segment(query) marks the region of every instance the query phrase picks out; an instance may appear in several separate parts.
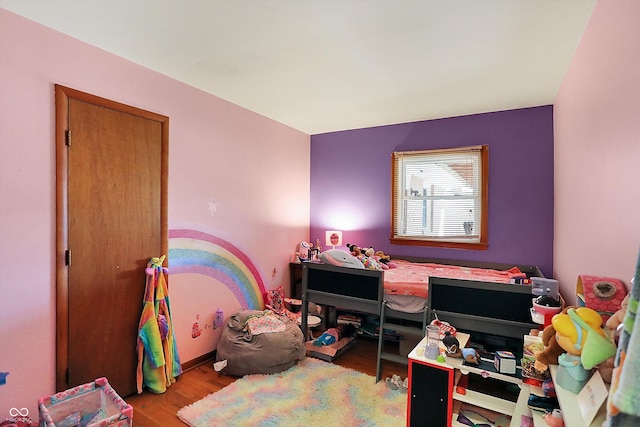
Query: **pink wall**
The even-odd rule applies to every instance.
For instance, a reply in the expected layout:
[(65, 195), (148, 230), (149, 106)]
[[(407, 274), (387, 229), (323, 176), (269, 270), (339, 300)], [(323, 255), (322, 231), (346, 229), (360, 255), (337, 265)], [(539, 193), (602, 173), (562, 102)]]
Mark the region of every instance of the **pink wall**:
[[(55, 185), (53, 84), (57, 83), (169, 116), (171, 120), (170, 147), (169, 214), (170, 228), (183, 226), (206, 231), (234, 244), (256, 264), (267, 288), (286, 282), (286, 269), (293, 242), (308, 239), (309, 215), (309, 137), (277, 123), (0, 9), (0, 344), (0, 372), (10, 372), (6, 385), (0, 385), (0, 419), (6, 418), (10, 407), (26, 407), (36, 415), (35, 399), (54, 392), (55, 306), (54, 283)], [(628, 281), (632, 274), (640, 240), (640, 228), (637, 224), (640, 200), (637, 171), (640, 160), (640, 80), (640, 57), (634, 42), (640, 39), (640, 30), (633, 19), (640, 15), (640, 3), (633, 0), (599, 0), (554, 106), (555, 140), (555, 210), (554, 276), (560, 279), (564, 295), (572, 299), (578, 274), (608, 275)], [(210, 317), (218, 302), (229, 300), (223, 288), (184, 275), (172, 278), (174, 322), (190, 325), (197, 314)], [(178, 338), (183, 362), (211, 350), (217, 339), (212, 331), (195, 341), (182, 329)], [(240, 168), (228, 159), (233, 155), (245, 155), (246, 167)], [(216, 213), (209, 210), (210, 201), (218, 202)], [(198, 300), (202, 306), (190, 308)]]
[[(165, 115), (170, 117), (169, 192), (169, 228), (184, 227), (203, 231), (229, 242), (253, 263), (267, 289), (288, 283), (288, 263), (296, 242), (308, 239), (309, 217), (309, 136), (181, 83), (0, 9), (0, 372), (10, 372), (5, 385), (0, 385), (0, 419), (7, 417), (11, 407), (26, 407), (37, 420), (36, 400), (55, 391), (55, 197), (54, 84), (59, 84)], [(228, 314), (239, 305), (225, 286), (212, 279), (191, 274), (181, 274), (170, 278), (174, 324), (182, 362), (214, 350), (219, 330), (207, 329), (196, 339), (191, 338), (191, 325), (199, 315), (203, 324), (211, 320), (218, 306)], [(216, 210), (210, 210), (210, 202), (215, 202)]]
[(555, 103), (555, 212), (554, 275), (559, 279), (564, 296), (574, 300), (577, 275), (585, 274), (619, 278), (627, 284), (634, 273), (640, 242), (640, 179), (638, 172), (640, 165), (640, 54), (638, 49), (640, 2), (633, 0), (598, 0)]

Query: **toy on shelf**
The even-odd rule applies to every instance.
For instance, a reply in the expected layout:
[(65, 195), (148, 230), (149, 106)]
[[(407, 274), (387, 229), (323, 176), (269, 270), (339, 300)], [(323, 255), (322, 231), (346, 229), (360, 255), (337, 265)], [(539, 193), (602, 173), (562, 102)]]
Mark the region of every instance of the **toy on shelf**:
[[(543, 329), (542, 334), (542, 342), (544, 346), (544, 350), (536, 352), (534, 354), (536, 360), (534, 365), (536, 370), (540, 372), (548, 371), (548, 366), (552, 364), (557, 366), (558, 362), (558, 357), (566, 351), (560, 346), (556, 340), (556, 330), (553, 325), (553, 322)], [(575, 306), (567, 306), (561, 313), (566, 313), (571, 308), (578, 308)]]
[(618, 327), (624, 320), (630, 296), (630, 293), (628, 293), (621, 302), (620, 307), (615, 313), (608, 318), (605, 324), (610, 331), (615, 331)]
[(433, 314), (435, 318), (430, 324), (439, 328), (439, 340), (443, 340), (446, 335), (446, 332), (449, 332), (450, 335), (455, 336), (457, 332), (456, 328), (449, 323), (444, 321), (439, 320), (437, 313), (433, 310)]
[(533, 277), (531, 280), (531, 288), (532, 294), (537, 296), (533, 303), (531, 310), (531, 316), (533, 321), (546, 327), (550, 324), (553, 316), (561, 312), (564, 304), (562, 299), (559, 293), (557, 280), (538, 277)]
[(559, 369), (558, 367), (557, 383), (562, 387), (575, 393), (579, 392), (590, 377), (590, 370), (599, 364), (614, 356), (617, 348), (610, 338), (606, 334), (602, 327), (602, 319), (599, 312), (586, 307), (575, 308), (569, 308), (566, 313), (553, 316), (552, 323), (556, 331), (556, 341), (566, 352), (558, 357)]
[(308, 242), (303, 241), (303, 242), (298, 243), (297, 247), (296, 248), (296, 259), (298, 259), (301, 261), (306, 261), (309, 259), (310, 251), (310, 246)]
[(561, 409), (555, 409), (550, 412), (546, 412), (543, 417), (546, 424), (553, 427), (564, 427), (564, 421)]
[(478, 366), (479, 360), (479, 356), (476, 350), (472, 348), (461, 348), (458, 339), (449, 332), (447, 331), (442, 341), (445, 347), (445, 354), (450, 357), (459, 358), (463, 358), (465, 362), (473, 364)]

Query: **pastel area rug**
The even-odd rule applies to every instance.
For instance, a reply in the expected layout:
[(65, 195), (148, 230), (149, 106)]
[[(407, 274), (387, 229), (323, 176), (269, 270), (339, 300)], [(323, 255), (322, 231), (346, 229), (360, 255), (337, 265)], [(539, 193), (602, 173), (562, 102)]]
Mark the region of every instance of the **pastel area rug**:
[(217, 392), (181, 409), (177, 414), (182, 421), (192, 427), (211, 426), (324, 426), (406, 426), (406, 416), (407, 394), (387, 387), (384, 380), (376, 384), (374, 377), (349, 369), (313, 358), (307, 357), (297, 365), (281, 373), (269, 375), (249, 375), (241, 378)]

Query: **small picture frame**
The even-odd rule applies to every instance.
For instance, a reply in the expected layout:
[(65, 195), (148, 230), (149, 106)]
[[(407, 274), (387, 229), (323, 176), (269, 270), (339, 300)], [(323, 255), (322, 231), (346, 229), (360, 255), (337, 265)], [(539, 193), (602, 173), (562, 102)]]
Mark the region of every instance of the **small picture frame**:
[(319, 260), (319, 250), (317, 247), (313, 247), (309, 249), (309, 260), (314, 261), (315, 261)]

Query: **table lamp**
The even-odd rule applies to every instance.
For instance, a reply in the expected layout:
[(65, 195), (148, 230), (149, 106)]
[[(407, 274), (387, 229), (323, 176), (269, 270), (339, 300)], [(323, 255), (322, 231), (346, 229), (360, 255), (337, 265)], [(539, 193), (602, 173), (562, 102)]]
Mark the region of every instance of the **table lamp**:
[(332, 246), (333, 250), (337, 246), (341, 246), (342, 244), (342, 231), (340, 231), (330, 230), (325, 232), (326, 238), (325, 246)]

